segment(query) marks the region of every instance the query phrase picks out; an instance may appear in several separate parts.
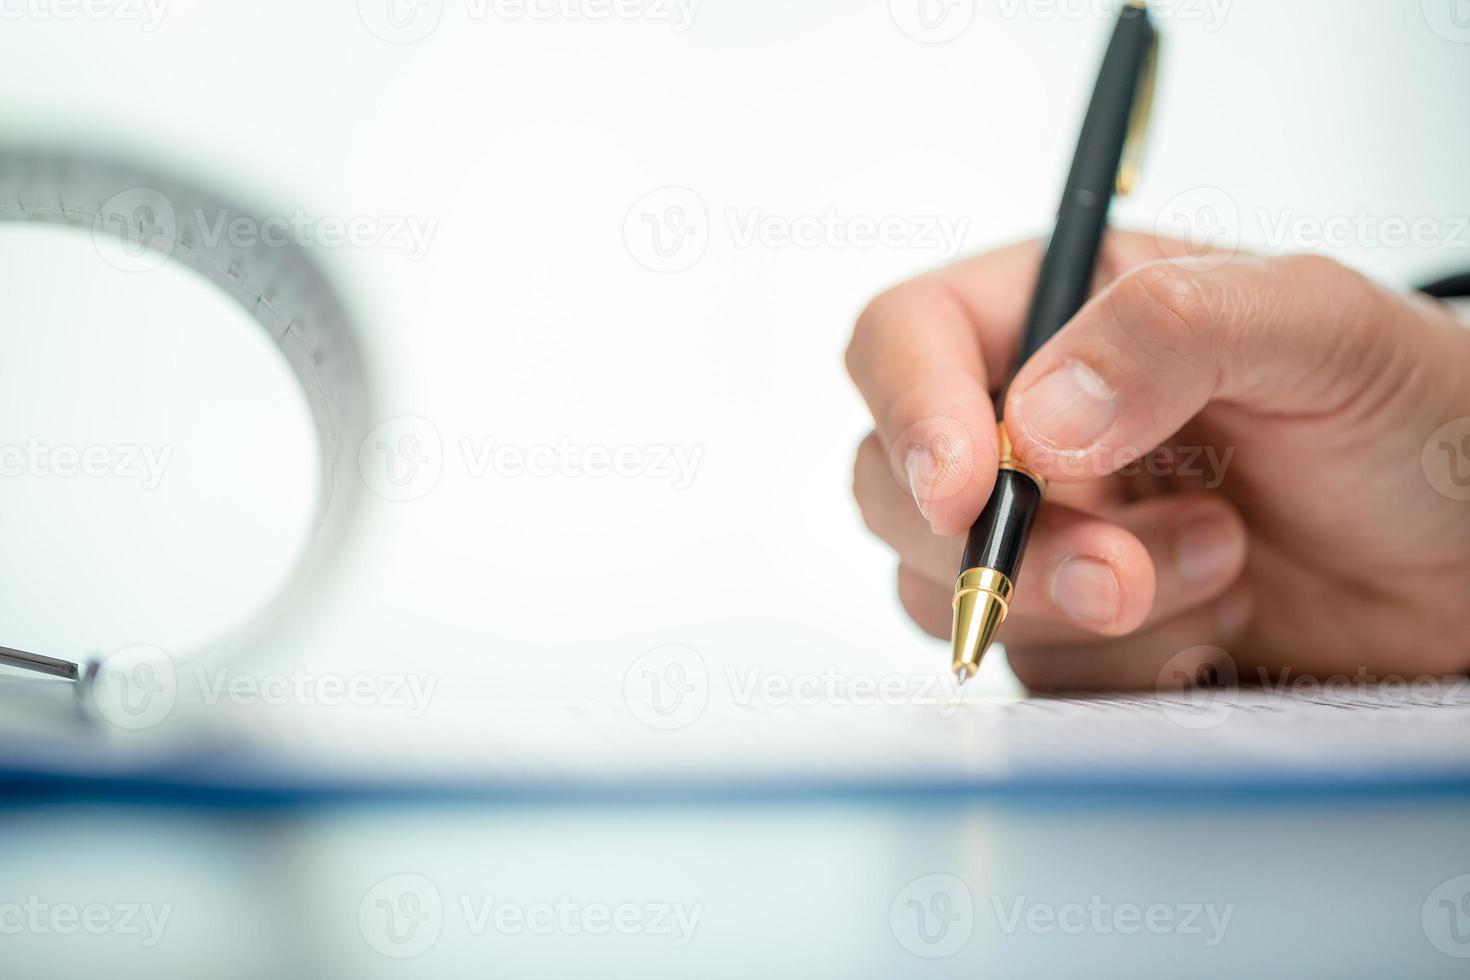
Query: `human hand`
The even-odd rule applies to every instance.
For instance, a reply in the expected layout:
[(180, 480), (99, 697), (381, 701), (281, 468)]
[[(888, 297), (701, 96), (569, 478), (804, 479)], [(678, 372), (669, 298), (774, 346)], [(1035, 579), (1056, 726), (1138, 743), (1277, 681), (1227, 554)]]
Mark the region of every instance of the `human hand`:
[[(1003, 412), (1019, 458), (1050, 481), (1001, 635), (1016, 675), (1030, 687), (1050, 690), (1153, 688), (1223, 661), (1244, 681), (1288, 671), (1294, 675), (1443, 676), (1470, 671), (1470, 503), (1447, 491), (1470, 472), (1470, 445), (1439, 454), (1427, 441), (1448, 422), (1470, 416), (1470, 330), (1430, 300), (1393, 294), (1327, 258), (1190, 257), (1183, 243), (1112, 230), (1105, 243), (1092, 301), (1016, 375)], [(898, 552), (898, 594), (913, 620), (934, 636), (947, 637), (964, 537), (994, 485), (998, 449), (992, 393), (1011, 366), (1040, 260), (1040, 245), (1029, 242), (962, 262), (891, 289), (874, 300), (858, 320), (846, 362), (877, 423), (856, 454), (854, 492), (868, 527)]]

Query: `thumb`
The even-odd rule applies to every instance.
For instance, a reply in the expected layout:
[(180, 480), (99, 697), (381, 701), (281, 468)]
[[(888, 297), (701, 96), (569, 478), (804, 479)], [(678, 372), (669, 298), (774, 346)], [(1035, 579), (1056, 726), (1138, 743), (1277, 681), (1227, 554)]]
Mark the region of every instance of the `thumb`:
[(1065, 481), (1099, 477), (1119, 469), (1165, 442), (1211, 401), (1229, 401), (1274, 414), (1320, 413), (1348, 404), (1381, 383), (1394, 384), (1383, 372), (1388, 354), (1403, 340), (1384, 327), (1406, 304), (1341, 264), (1317, 257), (1244, 258), (1210, 270), (1193, 269), (1186, 262), (1160, 261), (1138, 267), (1111, 283), (1025, 365), (1011, 385), (1004, 416), (1019, 456), (1045, 477)]

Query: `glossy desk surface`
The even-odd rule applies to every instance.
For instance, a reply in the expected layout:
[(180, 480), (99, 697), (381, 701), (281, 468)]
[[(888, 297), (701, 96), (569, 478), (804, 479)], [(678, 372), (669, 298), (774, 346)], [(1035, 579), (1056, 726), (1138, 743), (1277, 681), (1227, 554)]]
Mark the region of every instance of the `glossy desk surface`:
[(13, 798), (0, 816), (0, 942), (7, 977), (333, 977), (828, 976), (843, 977), (1250, 976), (1464, 976), (1470, 948), (1470, 797), (1452, 791), (1398, 794), (1283, 794), (1236, 800), (1222, 794), (1126, 799), (1102, 794), (857, 796), (790, 800), (539, 801), (248, 807), (180, 806), (42, 792)]

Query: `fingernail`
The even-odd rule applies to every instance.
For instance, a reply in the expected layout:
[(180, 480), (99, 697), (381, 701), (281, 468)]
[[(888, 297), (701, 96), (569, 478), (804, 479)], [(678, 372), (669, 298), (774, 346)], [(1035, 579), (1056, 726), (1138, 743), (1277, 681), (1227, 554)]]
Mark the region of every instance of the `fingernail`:
[(1054, 603), (1075, 620), (1090, 625), (1109, 626), (1117, 620), (1120, 604), (1120, 590), (1116, 577), (1108, 564), (1095, 558), (1073, 557), (1066, 560), (1053, 574), (1050, 589)]
[(1214, 581), (1240, 559), (1241, 540), (1233, 523), (1227, 518), (1217, 515), (1192, 522), (1181, 529), (1177, 542), (1177, 562), (1181, 576), (1188, 582), (1199, 584)]
[(937, 467), (934, 452), (926, 445), (914, 445), (908, 451), (905, 457), (905, 468), (911, 493), (925, 519), (929, 519), (928, 506), (934, 484)]
[(1016, 396), (1013, 411), (1008, 414), (1029, 436), (1057, 449), (1081, 450), (1090, 446), (1112, 426), (1118, 414), (1115, 394), (1097, 373), (1079, 360), (1070, 359)]

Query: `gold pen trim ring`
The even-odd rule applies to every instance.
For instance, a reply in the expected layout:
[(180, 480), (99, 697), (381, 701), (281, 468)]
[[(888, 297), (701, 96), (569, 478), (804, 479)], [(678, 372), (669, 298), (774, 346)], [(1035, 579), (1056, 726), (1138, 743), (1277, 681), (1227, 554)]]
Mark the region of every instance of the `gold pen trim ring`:
[(951, 606), (957, 606), (965, 595), (972, 593), (986, 593), (992, 596), (1002, 605), (1002, 622), (1008, 614), (1009, 603), (1015, 589), (1010, 578), (998, 570), (987, 568), (967, 569), (958, 577)]
[(1002, 420), (997, 425), (1000, 458), (998, 469), (1016, 472), (1029, 478), (1036, 484), (1044, 496), (1048, 485), (1045, 479), (1028, 468), (1017, 458), (1008, 432), (1005, 424)]

